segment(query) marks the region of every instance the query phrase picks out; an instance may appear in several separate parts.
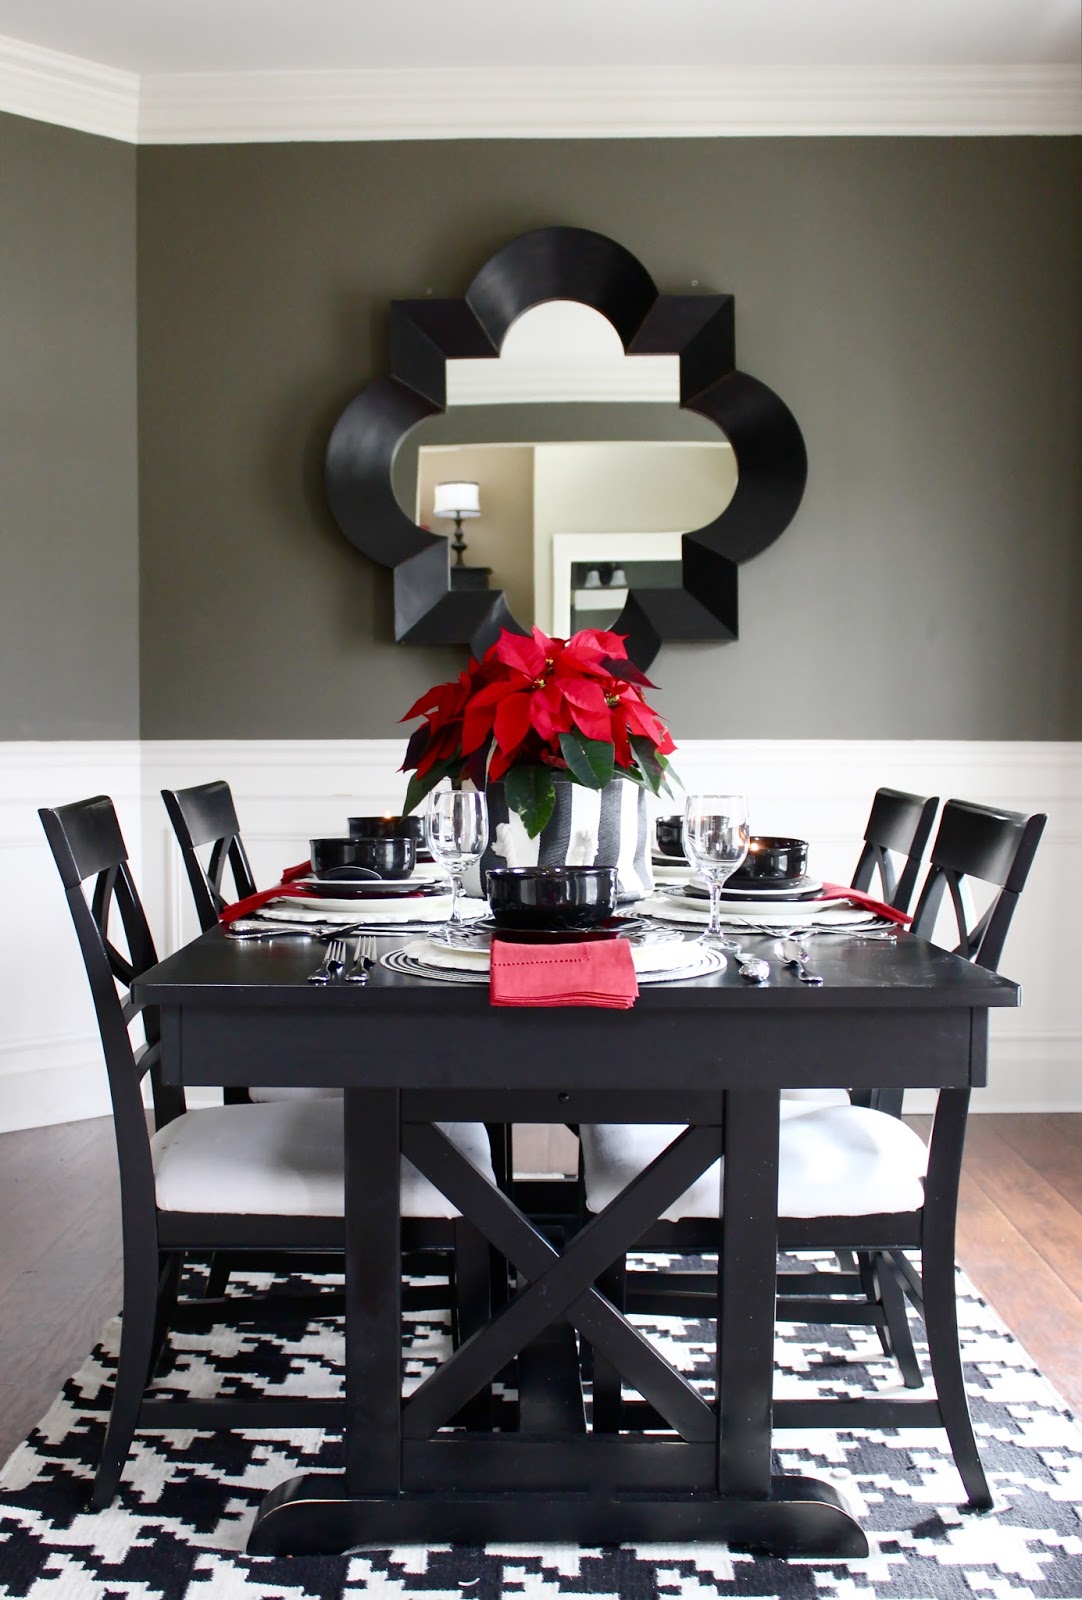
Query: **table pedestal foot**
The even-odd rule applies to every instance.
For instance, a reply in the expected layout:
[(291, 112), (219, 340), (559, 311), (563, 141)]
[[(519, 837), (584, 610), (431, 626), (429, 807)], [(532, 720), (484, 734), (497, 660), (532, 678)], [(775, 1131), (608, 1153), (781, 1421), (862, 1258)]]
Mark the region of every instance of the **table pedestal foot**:
[(870, 1553), (863, 1531), (832, 1486), (815, 1479), (788, 1475), (772, 1477), (770, 1496), (762, 1500), (697, 1493), (670, 1496), (622, 1493), (601, 1499), (585, 1493), (406, 1493), (398, 1495), (348, 1495), (343, 1478), (333, 1475), (295, 1476), (269, 1493), (259, 1511), (246, 1548), (252, 1555), (336, 1554), (361, 1544), (448, 1543), (482, 1545), (489, 1541), (564, 1542), (592, 1545), (652, 1541), (719, 1542), (780, 1557), (862, 1558)]

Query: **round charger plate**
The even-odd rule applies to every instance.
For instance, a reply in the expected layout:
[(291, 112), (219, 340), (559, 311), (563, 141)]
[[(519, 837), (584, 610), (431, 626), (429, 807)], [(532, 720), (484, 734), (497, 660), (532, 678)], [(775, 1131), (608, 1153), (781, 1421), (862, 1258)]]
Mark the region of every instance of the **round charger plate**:
[[(444, 982), (488, 985), (489, 973), (429, 965), (399, 948), (381, 956), (381, 964), (390, 971)], [(690, 947), (696, 952), (696, 959), (686, 967), (661, 970), (654, 973), (637, 974), (639, 986), (658, 983), (684, 981), (712, 974), (723, 969), (725, 964), (724, 955), (693, 943)]]

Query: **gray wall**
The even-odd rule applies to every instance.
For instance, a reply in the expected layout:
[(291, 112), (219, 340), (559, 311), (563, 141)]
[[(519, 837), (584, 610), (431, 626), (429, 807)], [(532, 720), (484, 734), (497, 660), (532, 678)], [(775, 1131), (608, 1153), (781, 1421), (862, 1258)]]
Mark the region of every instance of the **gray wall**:
[(0, 739), (132, 738), (138, 735), (139, 710), (135, 287), (135, 153), (130, 146), (0, 113), (0, 715)]
[(681, 737), (1075, 738), (1082, 732), (1078, 676), (1082, 222), (1082, 141), (1049, 139), (777, 140), (432, 143), (145, 148), (138, 151), (142, 726), (144, 737), (386, 736), (423, 686), (458, 669), (455, 651), (399, 648), (390, 641), (390, 579), (347, 545), (328, 516), (319, 481), (326, 437), (342, 405), (386, 363), (386, 305), (391, 296), (458, 295), (491, 252), (524, 229), (559, 221), (609, 232), (640, 256), (662, 288), (734, 291), (740, 364), (781, 392), (804, 427), (811, 462), (808, 495), (790, 532), (742, 573), (740, 643), (667, 648), (655, 665), (660, 705)]

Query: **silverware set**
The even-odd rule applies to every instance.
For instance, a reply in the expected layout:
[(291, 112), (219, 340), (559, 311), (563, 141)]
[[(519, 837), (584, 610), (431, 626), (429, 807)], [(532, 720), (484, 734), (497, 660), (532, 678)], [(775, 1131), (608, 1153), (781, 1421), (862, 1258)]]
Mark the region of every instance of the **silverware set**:
[(322, 963), (308, 977), (307, 982), (316, 985), (327, 985), (344, 979), (347, 983), (363, 985), (369, 981), (369, 970), (376, 964), (376, 943), (374, 937), (368, 935), (357, 938), (351, 965), (349, 959), (349, 949), (344, 938), (336, 937), (329, 939)]

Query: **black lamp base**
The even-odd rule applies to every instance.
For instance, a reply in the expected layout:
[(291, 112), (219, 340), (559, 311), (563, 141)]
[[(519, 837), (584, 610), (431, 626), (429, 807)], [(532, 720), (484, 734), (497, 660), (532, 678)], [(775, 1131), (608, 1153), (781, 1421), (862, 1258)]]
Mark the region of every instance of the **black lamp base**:
[(450, 569), (451, 584), (452, 590), (488, 590), (489, 580), (493, 569), (486, 567), (481, 567), (452, 565)]

